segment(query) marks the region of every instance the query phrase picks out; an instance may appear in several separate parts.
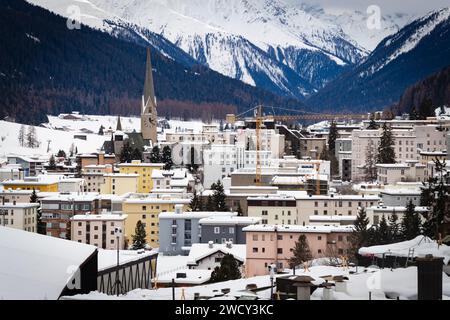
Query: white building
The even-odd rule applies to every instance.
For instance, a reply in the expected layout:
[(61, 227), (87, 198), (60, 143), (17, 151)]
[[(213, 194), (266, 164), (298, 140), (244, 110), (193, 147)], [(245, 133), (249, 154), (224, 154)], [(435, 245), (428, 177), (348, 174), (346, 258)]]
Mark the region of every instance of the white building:
[(33, 232), (37, 232), (37, 211), (40, 205), (36, 203), (20, 203), (14, 202), (10, 203), (0, 204), (0, 225), (3, 226), (18, 229), (25, 231)]
[(244, 244), (239, 245), (229, 242), (222, 244), (214, 244), (212, 241), (208, 243), (197, 243), (192, 245), (190, 250), (187, 264), (190, 269), (195, 269), (214, 270), (215, 268), (220, 266), (222, 258), (227, 254), (231, 254), (235, 259), (239, 265), (245, 264), (246, 254), (246, 245)]
[[(125, 249), (125, 222), (127, 215), (120, 214), (102, 213), (104, 214), (93, 215), (89, 214), (83, 215), (76, 215), (71, 218), (71, 240), (81, 243), (90, 244), (103, 249), (112, 250), (116, 250), (119, 243), (119, 250)], [(121, 231), (118, 236), (115, 233), (116, 228), (120, 229)]]

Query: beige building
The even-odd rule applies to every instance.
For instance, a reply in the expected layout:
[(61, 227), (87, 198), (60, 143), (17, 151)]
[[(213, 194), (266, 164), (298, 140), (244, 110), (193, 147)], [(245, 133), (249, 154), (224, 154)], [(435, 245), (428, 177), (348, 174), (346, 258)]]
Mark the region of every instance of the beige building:
[(163, 194), (149, 194), (145, 195), (139, 194), (135, 194), (125, 198), (122, 205), (123, 211), (128, 217), (126, 221), (125, 228), (126, 239), (130, 245), (135, 232), (135, 228), (138, 221), (142, 222), (146, 231), (147, 237), (147, 243), (154, 248), (159, 247), (159, 214), (162, 212), (174, 212), (176, 205), (182, 205), (183, 211), (187, 211), (190, 203), (190, 199), (180, 196), (176, 197)]
[[(412, 160), (421, 161), (421, 152), (429, 152), (442, 151), (447, 149), (446, 142), (446, 132), (439, 130), (437, 125), (430, 125), (408, 126), (402, 127), (393, 127), (392, 131), (394, 143), (394, 147), (397, 163), (405, 163)], [(354, 130), (352, 133), (352, 161), (351, 165), (352, 173), (352, 180), (355, 181), (363, 179), (365, 175), (364, 168), (366, 161), (366, 156), (369, 144), (375, 151), (378, 147), (382, 132), (381, 128), (377, 130)]]
[(13, 202), (22, 203), (29, 203), (33, 191), (31, 190), (17, 190), (8, 189), (4, 190), (0, 190), (0, 204), (5, 203), (15, 203)]
[(105, 194), (123, 195), (127, 193), (136, 193), (138, 188), (138, 184), (139, 174), (104, 174), (104, 182), (100, 188), (100, 193)]
[(302, 157), (304, 157), (314, 159), (319, 159), (320, 156), (327, 143), (327, 139), (324, 137), (303, 137), (305, 138), (300, 138), (300, 153)]
[(360, 207), (367, 208), (378, 204), (379, 196), (351, 195), (310, 195), (303, 195), (290, 196), (284, 195), (277, 195), (254, 197), (248, 197), (248, 216), (259, 217), (263, 219), (262, 224), (276, 224), (281, 225), (285, 224), (306, 225), (310, 223), (310, 216), (356, 216)]
[(377, 182), (380, 184), (395, 184), (399, 182), (423, 182), (427, 180), (425, 175), (426, 167), (425, 165), (421, 164), (416, 160), (413, 160), (406, 163), (384, 164), (377, 164)]
[(140, 193), (150, 193), (153, 188), (152, 171), (156, 169), (161, 171), (165, 164), (159, 163), (160, 164), (154, 163), (144, 163), (138, 160), (134, 160), (130, 163), (123, 163), (116, 166), (120, 169), (120, 174), (135, 174), (139, 175), (138, 179), (137, 192)]
[(32, 232), (37, 232), (37, 211), (40, 205), (36, 203), (20, 203), (14, 202), (12, 203), (0, 204), (0, 225), (3, 226), (22, 230)]
[(85, 181), (85, 192), (101, 192), (101, 186), (104, 182), (104, 175), (113, 172), (112, 165), (89, 165), (84, 167), (82, 171), (81, 176)]
[[(120, 214), (102, 213), (104, 214), (94, 215), (89, 214), (83, 215), (76, 215), (71, 218), (71, 240), (81, 243), (89, 244), (97, 246), (99, 248), (110, 250), (116, 250), (119, 243), (119, 250), (125, 249), (125, 222), (127, 215)], [(116, 228), (120, 229), (122, 232), (117, 236), (115, 232)]]

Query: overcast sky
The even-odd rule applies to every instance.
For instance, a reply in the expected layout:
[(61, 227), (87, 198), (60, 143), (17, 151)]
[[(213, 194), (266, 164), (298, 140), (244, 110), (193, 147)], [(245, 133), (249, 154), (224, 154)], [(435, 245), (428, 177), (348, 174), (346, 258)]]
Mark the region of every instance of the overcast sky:
[(315, 4), (320, 4), (326, 7), (328, 7), (358, 9), (365, 12), (368, 6), (373, 5), (378, 5), (381, 9), (382, 12), (389, 13), (397, 12), (401, 13), (420, 14), (424, 14), (432, 10), (444, 7), (450, 7), (450, 0), (291, 0), (289, 1), (300, 3), (305, 2)]

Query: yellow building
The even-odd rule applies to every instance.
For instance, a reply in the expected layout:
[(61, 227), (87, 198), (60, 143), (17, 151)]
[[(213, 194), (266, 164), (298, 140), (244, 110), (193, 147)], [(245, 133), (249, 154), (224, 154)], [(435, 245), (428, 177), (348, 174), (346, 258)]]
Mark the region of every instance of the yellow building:
[(16, 190), (20, 189), (23, 190), (36, 190), (36, 192), (58, 192), (58, 181), (52, 180), (41, 180), (34, 177), (28, 177), (23, 180), (12, 180), (1, 182), (5, 190), (9, 189)]
[(138, 160), (136, 160), (131, 163), (124, 163), (117, 165), (121, 174), (139, 174), (137, 190), (138, 193), (150, 193), (153, 188), (153, 182), (151, 177), (154, 169), (158, 169), (161, 170), (164, 166), (164, 164), (150, 163), (143, 163)]
[(122, 208), (123, 213), (128, 216), (125, 222), (125, 235), (130, 246), (132, 242), (132, 237), (135, 233), (136, 224), (139, 220), (144, 224), (147, 237), (147, 244), (154, 248), (159, 246), (159, 214), (162, 212), (171, 212), (175, 211), (175, 205), (179, 204), (183, 205), (183, 211), (187, 211), (190, 203), (190, 199), (174, 198), (159, 195), (159, 197), (153, 196), (138, 198), (129, 198), (124, 200)]
[(100, 194), (110, 194), (123, 195), (127, 193), (136, 193), (138, 188), (138, 184), (139, 176), (138, 174), (106, 174), (102, 177), (104, 177), (104, 183), (100, 187)]

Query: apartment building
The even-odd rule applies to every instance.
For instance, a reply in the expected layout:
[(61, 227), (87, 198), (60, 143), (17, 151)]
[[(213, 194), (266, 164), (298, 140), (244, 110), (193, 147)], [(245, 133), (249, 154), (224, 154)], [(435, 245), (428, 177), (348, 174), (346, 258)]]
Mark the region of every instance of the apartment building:
[(246, 234), (246, 276), (249, 277), (259, 276), (268, 274), (268, 265), (275, 264), (280, 271), (285, 268), (289, 268), (289, 261), (296, 243), (301, 235), (305, 235), (313, 258), (329, 257), (331, 256), (338, 257), (348, 254), (350, 247), (350, 237), (352, 230), (352, 226), (309, 226), (287, 225), (280, 226), (272, 225), (252, 225), (242, 229)]
[(150, 193), (154, 186), (153, 185), (152, 174), (153, 170), (157, 169), (158, 170), (162, 170), (165, 164), (159, 163), (161, 164), (153, 163), (144, 163), (138, 160), (134, 160), (130, 163), (124, 163), (117, 165), (121, 174), (136, 174), (140, 177), (138, 177), (137, 193)]
[(384, 185), (389, 184), (395, 184), (399, 182), (424, 182), (428, 179), (425, 174), (426, 166), (421, 164), (417, 160), (413, 160), (406, 163), (384, 164), (377, 164), (377, 182)]
[(135, 228), (138, 221), (143, 223), (147, 236), (146, 240), (151, 247), (155, 248), (160, 246), (160, 217), (161, 213), (175, 211), (176, 205), (182, 205), (183, 210), (187, 210), (190, 203), (190, 198), (187, 198), (182, 195), (152, 194), (143, 195), (133, 194), (124, 198), (122, 208), (123, 212), (128, 216), (125, 225), (125, 232), (127, 236), (126, 240), (130, 242), (132, 237), (135, 233)]
[(230, 242), (234, 244), (245, 244), (245, 233), (241, 230), (247, 226), (260, 223), (262, 219), (258, 217), (227, 216), (220, 216), (216, 215), (201, 219), (199, 223), (201, 227), (201, 243), (207, 243), (211, 242), (217, 244), (225, 244), (226, 242)]
[(9, 165), (16, 165), (20, 166), (21, 170), (23, 171), (23, 175), (24, 177), (33, 176), (40, 174), (43, 169), (43, 164), (49, 160), (47, 159), (43, 159), (32, 157), (20, 156), (14, 155), (11, 155), (7, 156), (7, 161)]
[(79, 170), (80, 171), (84, 170), (87, 166), (98, 165), (109, 165), (113, 166), (116, 161), (115, 156), (114, 154), (105, 154), (103, 151), (99, 153), (83, 154), (79, 154), (76, 156), (76, 160), (77, 166)]
[(4, 189), (21, 190), (34, 190), (42, 192), (58, 192), (58, 184), (60, 180), (66, 178), (58, 175), (39, 175), (37, 176), (31, 176), (25, 177), (21, 180), (8, 180), (1, 183)]
[(20, 203), (15, 201), (11, 203), (0, 204), (0, 226), (3, 226), (31, 232), (37, 232), (37, 211), (40, 205), (36, 203)]
[(104, 183), (100, 187), (100, 193), (104, 194), (123, 195), (127, 193), (136, 193), (138, 189), (138, 185), (139, 175), (137, 174), (103, 174)]
[(101, 210), (101, 201), (99, 195), (96, 193), (86, 193), (82, 194), (73, 193), (69, 194), (57, 194), (52, 196), (46, 197), (41, 200), (42, 216), (42, 220), (46, 225), (46, 233), (48, 236), (57, 237), (65, 239), (69, 238), (71, 234), (70, 230), (71, 226), (71, 218), (76, 215), (95, 214), (99, 214)]
[(104, 175), (106, 174), (113, 173), (113, 169), (112, 165), (88, 165), (83, 168), (81, 175), (81, 178), (85, 180), (85, 192), (101, 192), (101, 185), (104, 184)]
[[(120, 214), (103, 213), (95, 215), (90, 214), (80, 215), (76, 215), (71, 218), (71, 240), (81, 243), (90, 244), (102, 249), (111, 250), (119, 249), (120, 250), (126, 249), (125, 244), (125, 221), (128, 215)], [(116, 228), (117, 228), (123, 231), (117, 236), (115, 233)]]
[(192, 174), (190, 174), (188, 170), (184, 168), (180, 169), (166, 170), (159, 170), (157, 169), (153, 170), (151, 178), (152, 178), (153, 182), (154, 189), (151, 191), (153, 192), (157, 190), (168, 190), (177, 189), (187, 193), (194, 191), (195, 180)]
[(248, 197), (248, 216), (255, 217), (262, 217), (262, 224), (273, 224), (282, 225), (286, 224), (301, 225), (305, 225), (309, 224), (310, 216), (356, 216), (360, 207), (367, 208), (378, 204), (379, 200), (379, 196), (369, 195), (337, 195), (333, 194), (327, 195), (314, 195), (298, 194), (294, 196), (285, 195), (254, 197)]
[(327, 143), (327, 139), (324, 137), (304, 137), (300, 138), (300, 153), (303, 158), (318, 159), (319, 159), (320, 156), (324, 148), (326, 147)]
[[(446, 142), (446, 131), (440, 130), (437, 125), (426, 125), (424, 126), (415, 126), (399, 128), (394, 126), (392, 130), (394, 143), (394, 147), (397, 163), (406, 163), (412, 160), (421, 160), (420, 152), (426, 152), (443, 151), (447, 149)], [(352, 133), (352, 180), (355, 181), (363, 179), (365, 175), (365, 168), (367, 151), (370, 145), (375, 151), (378, 147), (382, 132), (381, 128), (377, 130), (354, 130)]]
[(159, 217), (160, 220), (159, 231), (160, 236), (159, 247), (160, 252), (166, 255), (187, 255), (193, 243), (201, 243), (201, 230), (200, 219), (207, 218), (213, 216), (236, 216), (238, 213), (226, 212), (187, 212), (183, 210), (181, 206), (177, 206), (174, 211), (161, 213)]

